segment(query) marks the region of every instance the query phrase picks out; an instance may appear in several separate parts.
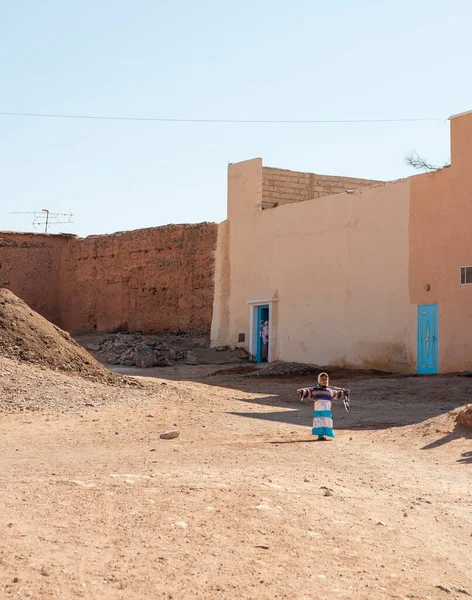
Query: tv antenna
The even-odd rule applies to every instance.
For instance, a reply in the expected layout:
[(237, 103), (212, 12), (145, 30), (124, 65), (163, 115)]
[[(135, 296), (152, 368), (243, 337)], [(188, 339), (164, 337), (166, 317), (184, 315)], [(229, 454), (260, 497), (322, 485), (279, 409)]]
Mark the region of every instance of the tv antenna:
[[(9, 214), (28, 214), (34, 216), (32, 223), (34, 229), (37, 231), (39, 227), (44, 227), (44, 232), (48, 234), (48, 228), (53, 225), (68, 224), (73, 224), (72, 218), (73, 216), (71, 212), (67, 213), (58, 213), (52, 212), (47, 209), (42, 209), (41, 211), (31, 212), (13, 212)], [(64, 220), (58, 220), (62, 218)]]

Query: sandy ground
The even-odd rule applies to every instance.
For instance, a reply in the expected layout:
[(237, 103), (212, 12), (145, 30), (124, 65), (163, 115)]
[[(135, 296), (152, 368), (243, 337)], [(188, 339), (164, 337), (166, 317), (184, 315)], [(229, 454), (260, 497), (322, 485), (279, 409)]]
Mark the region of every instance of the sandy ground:
[[(346, 414), (341, 404), (333, 408), (338, 437), (330, 443), (313, 442), (310, 433), (312, 406), (298, 404), (293, 390), (310, 384), (311, 380), (252, 380), (239, 375), (212, 375), (218, 367), (202, 366), (147, 370), (160, 380), (142, 379), (144, 386), (119, 390), (81, 379), (3, 360), (0, 366), (0, 391), (10, 412), (0, 412), (0, 598), (67, 599), (280, 599), (347, 598), (351, 599), (418, 598), (422, 599), (467, 598), (472, 592), (472, 440), (469, 433), (454, 424), (454, 409), (472, 400), (472, 379), (453, 377), (407, 378), (346, 378), (332, 383), (352, 388), (352, 411)], [(177, 440), (160, 440), (158, 434), (174, 427), (181, 431)], [(41, 410), (13, 411), (20, 398)]]

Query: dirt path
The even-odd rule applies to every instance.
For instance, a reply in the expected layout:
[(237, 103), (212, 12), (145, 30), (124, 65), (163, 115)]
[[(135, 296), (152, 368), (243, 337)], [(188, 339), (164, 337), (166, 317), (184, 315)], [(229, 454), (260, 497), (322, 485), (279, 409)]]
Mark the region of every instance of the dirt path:
[[(191, 369), (174, 377), (188, 380), (158, 382), (130, 392), (133, 402), (85, 408), (83, 400), (99, 393), (98, 384), (80, 384), (75, 412), (3, 413), (0, 417), (0, 598), (75, 599), (225, 598), (286, 599), (340, 598), (380, 600), (384, 598), (465, 598), (472, 593), (472, 440), (466, 432), (456, 428), (448, 411), (470, 399), (471, 380), (456, 378), (345, 381), (353, 390), (353, 410), (348, 414), (336, 407), (337, 437), (333, 443), (313, 443), (309, 434), (311, 407), (293, 403), (293, 390), (301, 381), (253, 381), (239, 377), (211, 377), (210, 369)], [(176, 426), (181, 430), (180, 438), (170, 441), (159, 440), (159, 432)], [(60, 385), (50, 393), (62, 394)]]

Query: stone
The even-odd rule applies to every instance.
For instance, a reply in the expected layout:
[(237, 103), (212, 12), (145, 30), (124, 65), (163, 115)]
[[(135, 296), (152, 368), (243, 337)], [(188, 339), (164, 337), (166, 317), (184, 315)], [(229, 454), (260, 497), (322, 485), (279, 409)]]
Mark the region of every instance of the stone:
[(107, 364), (114, 365), (119, 365), (120, 363), (120, 356), (114, 352), (112, 351), (107, 353), (105, 356), (105, 361)]
[(189, 365), (196, 365), (198, 364), (198, 360), (196, 355), (193, 352), (189, 351), (188, 351), (186, 356), (185, 363)]
[(169, 366), (172, 364), (169, 360), (161, 351), (156, 350), (155, 349), (153, 353), (154, 361), (154, 366), (158, 366), (162, 367)]
[(159, 347), (157, 351), (169, 361), (173, 361), (178, 360), (178, 354), (175, 349), (166, 347)]
[(101, 347), (102, 346), (98, 343), (90, 342), (85, 342), (84, 344), (83, 342), (83, 347), (87, 350), (91, 352), (96, 352), (100, 351)]
[(180, 434), (181, 433), (177, 430), (172, 430), (168, 431), (161, 433), (159, 437), (166, 440), (173, 439), (177, 438)]
[(120, 363), (123, 366), (132, 367), (130, 366), (135, 366), (135, 361), (134, 357), (131, 359), (122, 359)]
[(154, 366), (154, 353), (146, 344), (142, 344), (137, 346), (135, 350), (135, 361), (136, 367), (141, 368), (148, 368)]
[(135, 352), (133, 348), (129, 348), (125, 353), (121, 355), (120, 360), (120, 364), (126, 366), (131, 366), (135, 365)]

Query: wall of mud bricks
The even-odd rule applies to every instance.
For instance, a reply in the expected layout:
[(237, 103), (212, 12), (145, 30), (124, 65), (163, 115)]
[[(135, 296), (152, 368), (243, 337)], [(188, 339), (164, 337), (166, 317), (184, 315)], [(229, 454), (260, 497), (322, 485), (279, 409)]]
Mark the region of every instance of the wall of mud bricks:
[(158, 333), (169, 331), (187, 331), (208, 333), (211, 325), (214, 285), (214, 256), (216, 245), (217, 225), (211, 222), (192, 225), (174, 225), (80, 238), (73, 236), (0, 232), (0, 284), (6, 286), (42, 315), (66, 330), (135, 331)]
[(8, 288), (25, 301), (36, 311), (55, 324), (59, 324), (61, 312), (60, 299), (60, 275), (61, 255), (69, 240), (66, 236), (45, 234), (6, 232), (0, 232), (0, 285)]

